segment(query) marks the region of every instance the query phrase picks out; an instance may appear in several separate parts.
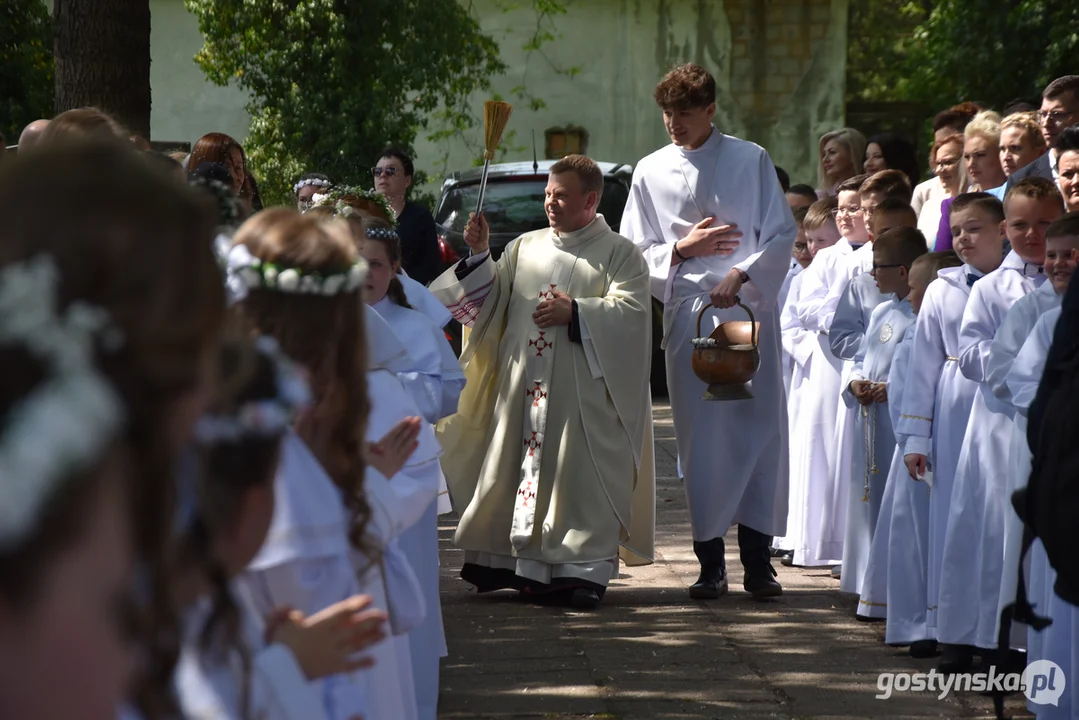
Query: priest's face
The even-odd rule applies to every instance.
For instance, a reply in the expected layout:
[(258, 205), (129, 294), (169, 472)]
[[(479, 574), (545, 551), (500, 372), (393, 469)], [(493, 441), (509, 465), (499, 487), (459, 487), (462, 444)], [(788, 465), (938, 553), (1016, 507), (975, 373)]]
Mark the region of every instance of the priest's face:
[(579, 177), (576, 172), (565, 172), (550, 175), (546, 189), (544, 206), (551, 228), (558, 232), (573, 232), (586, 226), (595, 218), (598, 201), (597, 193), (584, 191)]
[(715, 102), (705, 107), (679, 108), (663, 108), (663, 116), (665, 128), (674, 144), (691, 150), (699, 147), (709, 138), (712, 128), (712, 122), (716, 109)]
[(1044, 271), (1049, 281), (1058, 295), (1062, 295), (1066, 290), (1076, 267), (1076, 253), (1079, 248), (1079, 237), (1073, 236), (1057, 236), (1047, 240)]

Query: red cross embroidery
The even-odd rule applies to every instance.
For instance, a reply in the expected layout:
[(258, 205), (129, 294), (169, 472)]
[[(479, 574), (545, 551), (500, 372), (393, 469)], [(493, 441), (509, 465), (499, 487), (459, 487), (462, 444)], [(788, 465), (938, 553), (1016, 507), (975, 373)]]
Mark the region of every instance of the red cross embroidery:
[(539, 292), (539, 298), (542, 300), (550, 300), (554, 298), (553, 292), (556, 288), (556, 284), (549, 284), (549, 290), (543, 290)]
[(541, 390), (541, 382), (534, 382), (535, 387), (531, 389), (526, 390), (526, 395), (527, 395), (533, 398), (533, 406), (538, 407), (541, 401), (547, 397), (547, 393)]
[(535, 451), (540, 448), (541, 448), (542, 444), (537, 438), (538, 432), (531, 432), (531, 438), (525, 440), (523, 445), (529, 449), (528, 456), (534, 456)]
[(549, 341), (545, 338), (545, 331), (539, 331), (539, 337), (535, 340), (529, 340), (529, 346), (535, 346), (537, 351), (536, 356), (541, 357), (545, 349), (553, 347), (553, 343)]
[(522, 497), (522, 507), (527, 507), (530, 500), (534, 500), (536, 496), (535, 492), (531, 490), (532, 481), (526, 481), (527, 487), (519, 489), (517, 494)]

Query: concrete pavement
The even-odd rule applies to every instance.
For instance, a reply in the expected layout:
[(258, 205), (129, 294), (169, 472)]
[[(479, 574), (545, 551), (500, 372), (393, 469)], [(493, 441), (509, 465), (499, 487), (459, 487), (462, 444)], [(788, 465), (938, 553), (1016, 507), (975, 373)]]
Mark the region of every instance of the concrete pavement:
[[(754, 602), (742, 591), (736, 539), (732, 532), (726, 541), (731, 594), (717, 601), (692, 601), (685, 592), (697, 574), (682, 486), (676, 476), (673, 433), (668, 406), (656, 404), (657, 490), (656, 564), (642, 568), (624, 568), (596, 612), (582, 612), (532, 605), (510, 592), (479, 596), (458, 575), (462, 554), (451, 546), (452, 522), (442, 526), (442, 601), (450, 656), (443, 660), (439, 718), (559, 719), (600, 718), (611, 720), (745, 718), (993, 717), (991, 700), (974, 694), (952, 694), (942, 700), (934, 693), (895, 693), (889, 700), (876, 699), (879, 672), (928, 673), (936, 661), (911, 659), (904, 650), (883, 645), (883, 626), (854, 620), (855, 597), (841, 594), (827, 569), (777, 568), (786, 593), (774, 601)], [(1008, 699), (1011, 717), (1028, 717), (1021, 697)]]

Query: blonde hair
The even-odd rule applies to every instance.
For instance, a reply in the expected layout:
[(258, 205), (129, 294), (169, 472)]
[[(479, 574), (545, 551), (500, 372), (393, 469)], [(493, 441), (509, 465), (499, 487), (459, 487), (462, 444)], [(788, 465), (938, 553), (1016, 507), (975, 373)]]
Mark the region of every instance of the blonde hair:
[[(999, 164), (999, 145), (1001, 130), (1001, 116), (993, 110), (986, 110), (978, 113), (967, 125), (963, 134), (963, 153), (966, 153), (965, 143), (973, 138), (981, 138), (989, 142), (993, 152), (997, 155)], [(973, 186), (967, 171), (966, 162), (960, 162), (960, 188), (968, 188)]]
[(1022, 131), (1025, 139), (1029, 140), (1034, 147), (1040, 148), (1043, 153), (1046, 146), (1045, 139), (1041, 131), (1041, 128), (1036, 118), (1036, 113), (1031, 111), (1029, 112), (1019, 112), (1013, 113), (1005, 117), (1000, 123), (1000, 128), (1001, 132), (1006, 129), (1014, 127)]
[(838, 200), (836, 196), (830, 196), (815, 202), (808, 207), (807, 211), (802, 223), (802, 229), (806, 231), (810, 231), (818, 229), (829, 223), (835, 224), (835, 219), (834, 212), (838, 206)]
[(849, 153), (852, 166), (852, 175), (860, 175), (863, 171), (863, 164), (867, 142), (865, 136), (860, 132), (852, 128), (845, 127), (825, 134), (819, 139), (818, 174), (818, 186), (824, 190), (848, 178), (831, 179), (826, 176), (823, 165), (824, 147), (830, 142), (834, 140), (846, 147)]

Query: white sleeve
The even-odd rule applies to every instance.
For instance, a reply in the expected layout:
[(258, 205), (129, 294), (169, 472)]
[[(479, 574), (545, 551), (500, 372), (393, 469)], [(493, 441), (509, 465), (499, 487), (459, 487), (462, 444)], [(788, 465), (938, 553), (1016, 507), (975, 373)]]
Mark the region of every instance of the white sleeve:
[(1034, 400), (1043, 375), (1049, 349), (1051, 345), (1056, 325), (1061, 313), (1058, 307), (1045, 313), (1039, 318), (1010, 367), (1006, 382), (1016, 410), (1025, 415)]
[(674, 243), (668, 243), (660, 229), (660, 224), (656, 216), (654, 204), (644, 179), (645, 167), (639, 163), (634, 171), (629, 194), (623, 213), (619, 230), (620, 234), (632, 241), (641, 252), (649, 268), (651, 293), (662, 302), (666, 302), (670, 297), (677, 268), (671, 266)]
[(860, 299), (856, 282), (850, 281), (837, 302), (828, 337), (829, 343), (834, 357), (845, 360), (851, 360), (864, 355), (861, 351), (865, 342), (866, 332)]
[(929, 456), (931, 452), (931, 442), (934, 425), (934, 415), (938, 382), (947, 358), (944, 343), (942, 325), (945, 316), (938, 306), (947, 296), (933, 292), (938, 281), (933, 281), (928, 289), (916, 322), (907, 375), (900, 407), (899, 425), (895, 432), (909, 437), (904, 451), (909, 454), (914, 453)]
[(961, 373), (973, 382), (981, 383), (986, 381), (990, 347), (999, 325), (987, 296), (985, 281), (974, 284), (964, 312), (959, 335), (959, 364)]
[(592, 379), (599, 379), (603, 377), (597, 353), (589, 332), (587, 323), (583, 315), (578, 312), (578, 319), (580, 326), (581, 342), (590, 370)]
[(1008, 311), (990, 343), (985, 368), (985, 381), (996, 396), (1007, 403), (1012, 404), (1011, 392), (1007, 382), (1009, 373), (1018, 354), (1030, 333), (1032, 322), (1030, 308), (1035, 307), (1025, 302), (1017, 302)]

